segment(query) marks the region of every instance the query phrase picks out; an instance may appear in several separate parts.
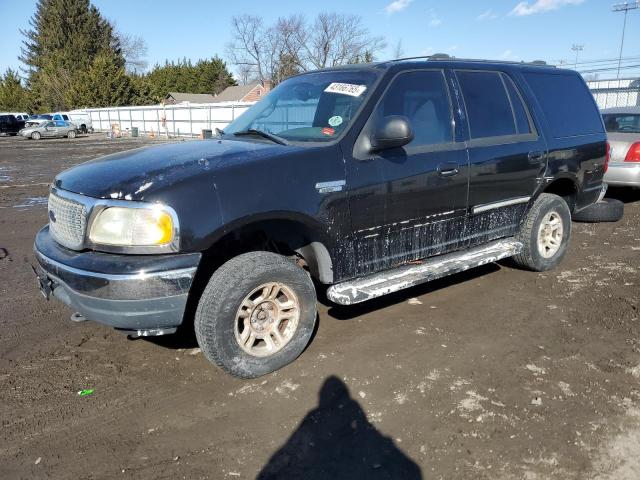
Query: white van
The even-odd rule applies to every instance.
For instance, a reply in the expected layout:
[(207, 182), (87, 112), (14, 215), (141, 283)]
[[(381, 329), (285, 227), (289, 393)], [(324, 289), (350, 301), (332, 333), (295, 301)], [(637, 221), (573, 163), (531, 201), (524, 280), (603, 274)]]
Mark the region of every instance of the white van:
[(53, 114), (54, 120), (60, 119), (66, 121), (68, 121), (76, 126), (81, 133), (93, 132), (93, 128), (91, 118), (87, 112), (83, 111), (73, 111), (69, 112), (57, 112)]
[(84, 133), (93, 133), (93, 128), (92, 121), (90, 116), (88, 112), (82, 111), (72, 111), (68, 113), (68, 114), (72, 122), (77, 125), (80, 131)]

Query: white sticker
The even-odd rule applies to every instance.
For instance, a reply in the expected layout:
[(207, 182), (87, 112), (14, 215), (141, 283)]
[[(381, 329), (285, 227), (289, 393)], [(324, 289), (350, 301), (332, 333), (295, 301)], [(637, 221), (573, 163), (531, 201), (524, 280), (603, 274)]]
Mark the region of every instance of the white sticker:
[(334, 116), (330, 118), (329, 117), (328, 124), (332, 127), (336, 127), (342, 124), (343, 122), (343, 120), (341, 116)]
[(355, 97), (359, 97), (365, 91), (367, 87), (365, 85), (361, 85), (344, 83), (337, 83), (333, 82), (324, 91), (330, 93), (335, 93), (347, 95)]

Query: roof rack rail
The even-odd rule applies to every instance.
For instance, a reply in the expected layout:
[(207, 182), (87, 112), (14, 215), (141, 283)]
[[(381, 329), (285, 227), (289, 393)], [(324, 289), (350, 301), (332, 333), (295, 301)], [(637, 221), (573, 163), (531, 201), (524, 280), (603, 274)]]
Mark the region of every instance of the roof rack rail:
[[(542, 60), (535, 60), (530, 62), (501, 60), (481, 59), (457, 58), (444, 53), (438, 53), (428, 56), (420, 56), (406, 57), (390, 60), (388, 62), (395, 62), (415, 60), (440, 61), (443, 60), (461, 62), (483, 62), (503, 64), (525, 65), (536, 66), (542, 66), (555, 67), (554, 65), (550, 65), (546, 62)], [(386, 62), (380, 62), (383, 63), (388, 63)]]

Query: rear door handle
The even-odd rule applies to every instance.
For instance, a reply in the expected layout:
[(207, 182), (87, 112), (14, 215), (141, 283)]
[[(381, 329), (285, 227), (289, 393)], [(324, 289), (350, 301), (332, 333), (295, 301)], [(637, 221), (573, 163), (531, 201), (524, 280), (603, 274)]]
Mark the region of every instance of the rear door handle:
[(534, 164), (538, 164), (544, 161), (546, 155), (545, 152), (541, 151), (532, 151), (528, 153), (528, 157), (529, 163)]
[(437, 171), (440, 177), (447, 177), (457, 175), (459, 172), (459, 167), (458, 163), (454, 162), (445, 162), (437, 165)]

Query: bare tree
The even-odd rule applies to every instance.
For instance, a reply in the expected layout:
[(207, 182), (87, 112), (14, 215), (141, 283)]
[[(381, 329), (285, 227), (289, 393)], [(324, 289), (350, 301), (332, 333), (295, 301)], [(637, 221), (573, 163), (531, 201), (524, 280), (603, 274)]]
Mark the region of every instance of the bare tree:
[(383, 37), (371, 37), (360, 16), (332, 13), (321, 13), (314, 20), (308, 40), (304, 45), (304, 50), (306, 54), (307, 65), (313, 68), (324, 68), (359, 62), (371, 57), (386, 47)]
[(125, 60), (125, 66), (128, 72), (139, 73), (143, 72), (148, 68), (148, 63), (146, 59), (147, 53), (147, 44), (141, 36), (127, 34), (118, 30), (116, 34), (118, 45)]
[(227, 55), (230, 62), (236, 66), (241, 80), (252, 75), (262, 80), (268, 79), (276, 83), (293, 74), (303, 71), (371, 60), (379, 52), (386, 47), (383, 38), (371, 36), (359, 16), (333, 13), (321, 13), (309, 24), (301, 14), (281, 18), (272, 26), (266, 28), (259, 17), (244, 15), (232, 18), (232, 40), (227, 47)]
[(227, 46), (227, 55), (231, 63), (243, 71), (243, 76), (247, 79), (251, 76), (256, 76), (260, 79), (266, 78), (265, 66), (266, 54), (265, 49), (267, 37), (267, 32), (260, 17), (245, 14), (232, 17), (232, 39)]

